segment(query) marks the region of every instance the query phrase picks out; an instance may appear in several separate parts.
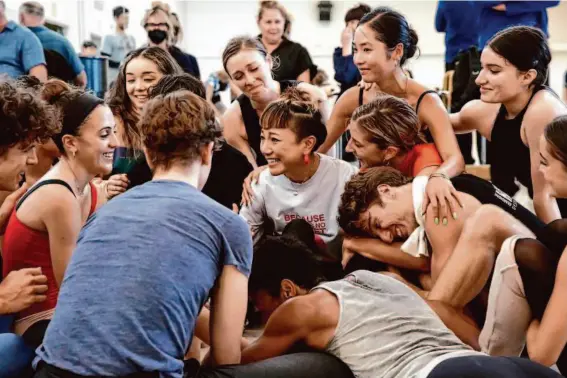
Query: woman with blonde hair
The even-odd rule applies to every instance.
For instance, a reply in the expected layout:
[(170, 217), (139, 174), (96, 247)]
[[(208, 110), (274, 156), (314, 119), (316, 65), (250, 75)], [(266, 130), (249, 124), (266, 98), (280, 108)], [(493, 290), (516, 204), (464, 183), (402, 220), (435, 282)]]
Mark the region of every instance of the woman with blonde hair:
[(258, 38), (274, 61), (274, 66), (273, 73), (275, 81), (288, 80), (295, 80), (309, 83), (316, 73), (316, 69), (306, 48), (299, 44), (288, 39), (291, 28), (291, 17), (285, 8), (277, 1), (261, 1), (259, 12), (257, 18), (257, 23), (261, 33)]

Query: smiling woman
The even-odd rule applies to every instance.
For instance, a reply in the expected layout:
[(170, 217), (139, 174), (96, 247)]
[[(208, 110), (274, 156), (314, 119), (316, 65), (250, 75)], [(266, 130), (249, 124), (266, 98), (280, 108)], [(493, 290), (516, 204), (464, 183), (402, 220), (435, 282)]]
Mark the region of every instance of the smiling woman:
[(113, 113), (116, 121), (119, 146), (114, 160), (113, 174), (124, 174), (128, 177), (116, 184), (122, 191), (129, 187), (137, 186), (151, 179), (151, 173), (142, 152), (141, 135), (137, 125), (142, 110), (149, 97), (149, 91), (165, 75), (182, 73), (180, 66), (174, 61), (170, 54), (158, 47), (150, 47), (136, 50), (129, 53), (121, 66), (115, 83), (107, 97), (107, 102)]
[[(561, 217), (557, 202), (551, 194), (539, 169), (539, 141), (545, 127), (556, 117), (567, 113), (567, 108), (557, 95), (544, 85), (548, 72), (551, 56), (546, 36), (537, 28), (519, 26), (508, 28), (496, 34), (488, 43), (482, 53), (481, 59), (482, 69), (476, 81), (480, 87), (481, 99), (469, 102), (460, 112), (451, 115), (451, 121), (456, 132), (468, 132), (476, 130), (489, 141), (494, 155), (491, 162), (491, 177), (494, 184), (509, 195), (514, 195), (518, 189), (515, 180), (527, 187), (530, 195), (533, 199), (536, 213), (540, 219), (547, 223)], [(562, 205), (562, 212), (565, 216), (567, 206)]]
[(47, 298), (44, 302), (35, 304), (16, 315), (15, 332), (22, 335), (30, 346), (39, 346), (53, 313), (65, 270), (75, 246), (80, 229), (86, 220), (96, 209), (98, 196), (96, 188), (91, 182), (95, 176), (109, 174), (112, 168), (113, 152), (116, 146), (115, 124), (111, 111), (100, 99), (81, 90), (72, 88), (60, 80), (49, 80), (41, 90), (41, 97), (47, 102), (58, 109), (61, 115), (61, 130), (51, 137), (61, 153), (60, 161), (26, 193), (16, 206), (7, 225), (3, 247), (3, 276), (5, 277), (12, 271), (34, 267), (41, 267), (48, 280)]

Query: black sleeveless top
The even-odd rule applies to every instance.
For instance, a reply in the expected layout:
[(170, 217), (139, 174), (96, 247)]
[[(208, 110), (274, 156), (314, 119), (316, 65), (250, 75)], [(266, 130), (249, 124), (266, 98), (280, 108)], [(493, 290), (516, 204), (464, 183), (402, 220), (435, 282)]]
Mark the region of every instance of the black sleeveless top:
[(515, 178), (523, 185), (527, 187), (529, 192), (530, 197), (533, 197), (533, 186), (531, 176), (530, 151), (521, 139), (521, 128), (524, 116), (535, 94), (541, 90), (547, 89), (544, 86), (534, 91), (527, 104), (515, 118), (511, 119), (506, 119), (507, 112), (504, 105), (501, 106), (493, 126), (490, 145), (491, 163), (490, 169), (492, 183), (509, 195), (512, 196), (517, 192), (518, 188), (514, 181)]
[[(416, 114), (418, 114), (419, 108), (423, 99), (427, 94), (432, 93), (439, 94), (434, 90), (426, 90), (420, 95), (416, 104), (415, 111)], [(429, 129), (430, 128), (426, 128), (422, 130), (422, 132), (426, 139), (428, 143), (434, 143), (433, 138)], [(359, 97), (358, 102), (359, 106), (363, 106), (363, 97), (364, 89), (360, 87), (359, 92)]]
[[(238, 96), (237, 100), (240, 106), (243, 120), (248, 140), (248, 143), (255, 154), (256, 162), (259, 167), (267, 164), (267, 161), (260, 150), (260, 138), (261, 132), (260, 119), (249, 98), (246, 95), (242, 94)], [(280, 93), (283, 93), (287, 88), (295, 86), (299, 83), (298, 81), (290, 80), (279, 81), (280, 87)]]

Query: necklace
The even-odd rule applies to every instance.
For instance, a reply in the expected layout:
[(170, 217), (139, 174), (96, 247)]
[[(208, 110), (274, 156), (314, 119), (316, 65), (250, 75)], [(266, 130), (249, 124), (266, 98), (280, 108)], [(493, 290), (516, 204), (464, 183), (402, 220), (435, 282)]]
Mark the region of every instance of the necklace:
[(75, 189), (77, 190), (77, 194), (80, 198), (81, 197), (84, 195), (84, 187), (81, 191), (79, 184), (78, 186), (78, 181), (77, 177), (74, 172), (69, 162), (67, 162), (67, 164), (69, 168), (73, 175), (74, 179), (74, 183)]

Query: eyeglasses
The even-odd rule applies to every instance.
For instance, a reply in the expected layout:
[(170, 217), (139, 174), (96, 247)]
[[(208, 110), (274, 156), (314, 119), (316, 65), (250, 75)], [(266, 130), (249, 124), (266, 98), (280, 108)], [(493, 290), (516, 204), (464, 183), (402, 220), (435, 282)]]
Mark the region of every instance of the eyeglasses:
[(157, 28), (164, 27), (168, 29), (169, 29), (169, 25), (166, 23), (146, 23), (144, 26), (144, 28)]

